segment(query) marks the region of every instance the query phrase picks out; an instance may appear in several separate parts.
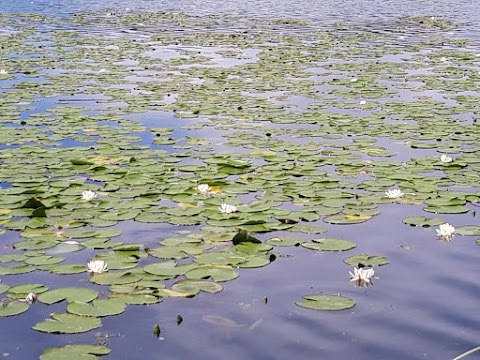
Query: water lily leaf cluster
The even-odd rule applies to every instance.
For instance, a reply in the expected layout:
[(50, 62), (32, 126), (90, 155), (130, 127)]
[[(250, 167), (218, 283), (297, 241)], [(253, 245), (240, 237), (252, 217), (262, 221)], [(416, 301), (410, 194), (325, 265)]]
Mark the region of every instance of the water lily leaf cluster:
[[(0, 234), (9, 252), (0, 256), (0, 275), (11, 278), (28, 273), (67, 277), (83, 276), (89, 280), (74, 286), (52, 288), (39, 283), (0, 285), (1, 301), (0, 316), (14, 316), (30, 309), (22, 298), (35, 291), (41, 304), (63, 307), (64, 313), (57, 312), (32, 327), (40, 332), (69, 334), (85, 332), (101, 327), (102, 317), (123, 313), (131, 305), (160, 304), (165, 297), (192, 298), (201, 292), (216, 294), (245, 271), (257, 271), (275, 261), (286, 248), (295, 246), (309, 254), (311, 250), (334, 256), (331, 252), (358, 250), (358, 254), (344, 257), (349, 266), (384, 266), (391, 260), (384, 255), (362, 254), (368, 237), (360, 229), (356, 239), (344, 239), (339, 228), (375, 226), (384, 209), (416, 209), (420, 215), (403, 218), (406, 225), (427, 229), (445, 222), (438, 214), (464, 219), (462, 214), (473, 214), (480, 201), (480, 128), (473, 114), (480, 112), (478, 97), (469, 94), (478, 90), (479, 74), (476, 56), (465, 47), (465, 41), (448, 35), (454, 24), (438, 18), (406, 18), (384, 25), (388, 31), (374, 31), (360, 24), (338, 24), (329, 29), (301, 21), (224, 17), (219, 29), (217, 19), (206, 16), (148, 12), (109, 15), (84, 12), (71, 17), (41, 19), (33, 14), (0, 15), (0, 22), (7, 29), (1, 39), (10, 46), (1, 48), (0, 103), (2, 110), (0, 156)], [(79, 358), (94, 359), (110, 351), (102, 346), (72, 345), (45, 350), (41, 359)], [(354, 307), (355, 300), (340, 295), (313, 294), (296, 303), (301, 307), (318, 310), (342, 310)], [(108, 271), (89, 275), (81, 257), (85, 252), (108, 264)], [(479, 226), (459, 220), (457, 235), (480, 236)], [(404, 33), (412, 34), (415, 42), (398, 39)], [(129, 28), (136, 28), (139, 36), (126, 36)], [(86, 31), (64, 31), (71, 28), (93, 30), (94, 38)], [(138, 227), (147, 227), (149, 233), (129, 231)]]

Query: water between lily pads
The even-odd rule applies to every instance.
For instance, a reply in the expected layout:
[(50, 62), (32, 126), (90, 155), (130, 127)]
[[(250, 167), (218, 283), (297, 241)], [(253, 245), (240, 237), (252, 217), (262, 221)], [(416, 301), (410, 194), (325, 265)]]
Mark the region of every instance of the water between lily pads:
[[(214, 295), (202, 293), (191, 299), (167, 298), (160, 303), (148, 306), (130, 305), (124, 314), (102, 318), (103, 327), (80, 335), (52, 335), (31, 330), (32, 324), (42, 321), (52, 312), (64, 312), (64, 303), (48, 306), (36, 302), (25, 314), (0, 319), (0, 351), (6, 359), (35, 359), (45, 348), (75, 343), (105, 343), (113, 352), (103, 359), (213, 359), (228, 358), (233, 360), (254, 359), (389, 359), (394, 360), (417, 359), (448, 359), (478, 345), (480, 337), (478, 307), (480, 292), (477, 273), (479, 248), (471, 237), (455, 237), (453, 244), (436, 241), (434, 228), (419, 229), (406, 226), (401, 222), (406, 216), (425, 215), (420, 205), (385, 204), (379, 207), (382, 213), (365, 223), (353, 226), (321, 224), (328, 229), (328, 236), (355, 240), (358, 245), (355, 253), (372, 253), (385, 255), (391, 260), (389, 265), (376, 268), (375, 285), (367, 289), (355, 288), (349, 281), (348, 271), (352, 269), (344, 263), (345, 253), (316, 252), (299, 247), (278, 248), (279, 257), (270, 265), (257, 269), (240, 269), (240, 278), (224, 284), (224, 291)], [(383, 16), (421, 14), (464, 16), (470, 20), (476, 16), (469, 2), (431, 2), (421, 9), (417, 1), (405, 1), (400, 8), (384, 1), (354, 3), (363, 10), (352, 15), (352, 1), (325, 1), (322, 6), (315, 2), (316, 14), (327, 8), (325, 20), (354, 18), (376, 14)], [(353, 298), (358, 302), (354, 308), (339, 312), (316, 312), (294, 306), (302, 295), (321, 293), (341, 294)], [(173, 235), (177, 227), (127, 222), (116, 226), (123, 231), (119, 239), (130, 243), (139, 238), (144, 246), (153, 246), (162, 238)], [(64, 277), (36, 272), (23, 275), (3, 276), (2, 281), (9, 284), (40, 283), (53, 288), (69, 286), (89, 281), (86, 273)], [(130, 117), (147, 127), (174, 127), (176, 136), (184, 137), (181, 127), (192, 122), (166, 113)], [(202, 3), (207, 12), (227, 12), (234, 8), (255, 14), (256, 8), (263, 9), (265, 16), (272, 15), (271, 2), (242, 3), (210, 2)], [(73, 12), (59, 7), (47, 7), (44, 1), (35, 1), (26, 8), (21, 4), (9, 5), (1, 1), (3, 11), (18, 11)], [(292, 15), (309, 18), (312, 11), (299, 10), (296, 1), (276, 4), (277, 16)], [(195, 11), (197, 3), (190, 1), (175, 6), (162, 1), (154, 5), (165, 10)], [(97, 252), (85, 250), (79, 253), (64, 254), (71, 263), (85, 263)], [(478, 215), (442, 215), (447, 222), (478, 223)], [(217, 143), (224, 140), (222, 133), (198, 130), (196, 134)], [(80, 1), (74, 5), (75, 11), (103, 7), (96, 2)], [(408, 161), (410, 156), (386, 140), (380, 144), (401, 154), (401, 161)], [(149, 145), (152, 139), (142, 133), (139, 145)], [(151, 330), (158, 323), (161, 330), (160, 338), (155, 338)], [(9, 244), (19, 240), (10, 234), (3, 242)], [(115, 5), (124, 8), (134, 5), (116, 0)], [(151, 7), (151, 2), (135, 2), (138, 7)], [(177, 326), (177, 315), (182, 315), (183, 322)], [(257, 236), (262, 240), (270, 238), (269, 234)], [(304, 235), (305, 240), (322, 236)], [(101, 286), (89, 285), (102, 292)], [(160, 149), (174, 151), (166, 145)], [(278, 231), (275, 236), (289, 235)], [(63, 143), (62, 147), (78, 145)], [(104, 122), (107, 127), (118, 125)], [(185, 226), (182, 230), (195, 229)]]
[[(459, 236), (454, 245), (436, 241), (433, 228), (421, 230), (407, 227), (392, 228), (391, 223), (400, 223), (404, 215), (413, 213), (411, 207), (399, 210), (397, 206), (384, 205), (381, 216), (352, 228), (339, 226), (331, 230), (331, 234), (343, 238), (357, 239), (363, 253), (382, 253), (393, 261), (387, 266), (377, 268), (375, 285), (367, 289), (354, 288), (349, 282), (348, 267), (342, 261), (344, 253), (322, 253), (294, 247), (281, 250), (282, 256), (265, 268), (240, 270), (240, 278), (226, 283), (223, 292), (213, 295), (202, 293), (191, 299), (169, 298), (158, 304), (147, 306), (130, 305), (124, 314), (103, 318), (102, 328), (80, 335), (52, 335), (40, 333), (29, 328), (30, 324), (44, 320), (52, 312), (63, 312), (64, 304), (47, 306), (37, 302), (26, 314), (2, 319), (0, 346), (7, 359), (34, 359), (48, 346), (62, 346), (69, 343), (91, 343), (104, 338), (113, 353), (104, 359), (172, 358), (181, 359), (249, 358), (262, 359), (321, 358), (332, 359), (448, 359), (476, 345), (478, 332), (477, 301), (480, 295), (476, 274), (478, 245)], [(299, 294), (320, 293), (337, 293), (354, 298), (358, 303), (353, 309), (340, 312), (317, 312), (296, 307), (294, 303), (300, 300)], [(71, 286), (88, 279), (87, 273), (65, 277), (32, 273), (15, 277), (17, 283), (42, 283), (53, 288)], [(153, 243), (158, 239), (150, 227), (130, 224), (121, 237), (126, 239), (141, 236), (145, 244)], [(73, 256), (77, 263), (85, 261), (94, 254), (82, 251), (82, 257)], [(162, 330), (160, 339), (153, 337), (152, 328), (157, 322)], [(177, 315), (185, 320), (177, 326)], [(4, 276), (4, 282), (11, 282), (9, 276)]]

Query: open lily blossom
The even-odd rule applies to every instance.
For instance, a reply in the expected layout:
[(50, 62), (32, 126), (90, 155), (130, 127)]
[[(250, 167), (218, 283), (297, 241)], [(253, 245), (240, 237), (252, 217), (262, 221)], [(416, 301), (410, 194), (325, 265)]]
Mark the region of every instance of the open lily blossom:
[(26, 298), (18, 301), (20, 301), (28, 303), (30, 305), (34, 303), (37, 299), (37, 294), (33, 292), (31, 292), (25, 297)]
[(4, 69), (0, 69), (0, 75), (5, 75), (9, 73)]
[(399, 189), (390, 189), (385, 192), (385, 196), (391, 199), (395, 199), (404, 196), (404, 193)]
[(98, 194), (94, 191), (90, 190), (86, 190), (82, 192), (82, 199), (86, 201), (91, 201), (97, 198), (98, 196)]
[(101, 260), (91, 260), (93, 261), (89, 261), (87, 265), (87, 271), (90, 273), (94, 274), (98, 274), (103, 273), (108, 271), (108, 265), (105, 261)]
[(437, 237), (441, 240), (451, 241), (455, 233), (455, 227), (449, 224), (450, 223), (445, 223), (440, 225), (439, 224), (439, 228), (436, 231)]
[(223, 202), (219, 208), (219, 209), (221, 212), (226, 214), (235, 213), (237, 210), (236, 206), (232, 205), (229, 205)]
[(77, 245), (81, 244), (77, 241), (73, 240), (69, 240), (61, 242), (64, 244), (71, 245)]
[(453, 161), (453, 158), (447, 155), (443, 154), (442, 154), (440, 158), (441, 162), (444, 163), (449, 163)]
[(374, 273), (375, 273), (373, 268), (360, 268), (354, 267), (354, 271), (353, 272), (349, 271), (350, 277), (351, 277), (350, 282), (354, 282), (356, 287), (364, 287), (368, 286), (373, 285), (373, 283)]
[(207, 184), (200, 184), (197, 186), (197, 190), (203, 195), (208, 195), (210, 193), (211, 189), (211, 187)]

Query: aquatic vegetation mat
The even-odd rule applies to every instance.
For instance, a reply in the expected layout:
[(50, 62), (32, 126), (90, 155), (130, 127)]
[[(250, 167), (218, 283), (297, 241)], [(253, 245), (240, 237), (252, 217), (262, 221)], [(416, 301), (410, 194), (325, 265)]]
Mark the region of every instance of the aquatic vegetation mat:
[[(193, 298), (202, 292), (214, 296), (245, 271), (260, 272), (273, 261), (281, 261), (290, 247), (332, 255), (345, 252), (345, 282), (338, 284), (338, 291), (345, 291), (350, 267), (379, 267), (395, 261), (384, 254), (365, 254), (367, 224), (373, 224), (386, 208), (411, 209), (423, 215), (405, 217), (402, 225), (430, 231), (430, 239), (447, 238), (454, 247), (453, 235), (480, 236), (480, 227), (466, 220), (480, 204), (479, 56), (467, 42), (448, 33), (455, 25), (439, 18), (406, 18), (372, 27), (350, 23), (320, 26), (304, 22), (213, 16), (191, 16), (175, 13), (116, 13), (104, 11), (59, 19), (30, 14), (0, 14), (0, 22), (7, 31), (1, 33), (0, 64), (0, 225), (6, 254), (0, 255), (1, 295), (0, 316), (14, 316), (28, 311), (37, 302), (62, 307), (65, 313), (56, 312), (32, 328), (43, 333), (70, 334), (86, 332), (101, 327), (101, 318), (124, 313), (132, 305), (162, 306), (163, 298)], [(105, 346), (69, 345), (45, 350), (40, 359), (95, 359), (110, 352)], [(296, 306), (311, 310), (348, 310), (356, 305), (356, 300), (340, 295), (302, 295)], [(15, 275), (40, 273), (77, 279), (68, 287), (18, 283)], [(355, 238), (344, 239), (338, 228), (351, 226), (359, 229)], [(446, 224), (443, 215), (457, 219), (454, 229), (428, 229)], [(128, 231), (139, 226), (147, 227), (149, 235)]]

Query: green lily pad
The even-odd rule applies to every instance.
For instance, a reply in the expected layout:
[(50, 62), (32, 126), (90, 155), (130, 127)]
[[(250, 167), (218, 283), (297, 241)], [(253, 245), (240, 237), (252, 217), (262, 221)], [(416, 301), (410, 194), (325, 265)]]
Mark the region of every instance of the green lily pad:
[(119, 301), (114, 299), (102, 299), (100, 300), (94, 300), (90, 303), (84, 303), (75, 301), (70, 303), (67, 307), (67, 312), (73, 314), (84, 316), (102, 317), (106, 316), (110, 316), (119, 314), (125, 311), (126, 307), (125, 303)]
[(218, 266), (202, 266), (202, 267), (194, 269), (186, 273), (185, 276), (187, 279), (194, 280), (209, 279), (210, 277), (213, 281), (217, 282), (233, 280), (239, 276), (239, 273), (233, 269), (228, 267)]
[(318, 294), (314, 295), (309, 295), (303, 296), (304, 300), (296, 302), (296, 305), (304, 308), (316, 310), (331, 311), (336, 311), (349, 309), (354, 307), (356, 303), (353, 299), (346, 297), (337, 295)]
[(51, 348), (46, 349), (40, 356), (40, 360), (98, 360), (98, 356), (107, 355), (112, 351), (104, 346), (98, 345), (67, 345), (63, 347)]
[(9, 292), (9, 296), (19, 298), (23, 298), (30, 293), (34, 293), (38, 295), (39, 294), (47, 291), (49, 289), (41, 284), (22, 284), (24, 285), (19, 285), (11, 287), (10, 286)]
[(90, 277), (90, 282), (101, 285), (112, 285), (116, 284), (117, 285), (133, 283), (140, 281), (142, 278), (141, 276), (127, 272), (121, 272), (117, 273), (111, 272), (96, 274)]
[(186, 280), (181, 280), (177, 282), (172, 285), (172, 290), (176, 291), (181, 292), (196, 294), (200, 291), (211, 293), (217, 293), (223, 290), (223, 286), (217, 283), (211, 281), (201, 280), (190, 280), (184, 279)]
[(54, 257), (46, 255), (42, 255), (44, 256), (39, 256), (31, 257), (25, 260), (25, 263), (31, 265), (48, 265), (57, 264), (65, 260), (63, 259), (65, 258), (58, 257)]
[(113, 294), (110, 299), (127, 304), (140, 305), (153, 304), (161, 302), (163, 300), (159, 297), (148, 294)]
[(10, 275), (23, 274), (28, 273), (33, 271), (37, 268), (36, 267), (31, 265), (23, 265), (25, 264), (14, 266), (0, 267), (0, 275)]
[(345, 259), (344, 262), (349, 265), (357, 267), (360, 263), (366, 266), (381, 266), (386, 265), (390, 262), (389, 261), (386, 256), (372, 256), (365, 254), (361, 254), (363, 255), (357, 255), (351, 256)]
[(36, 325), (32, 327), (35, 330), (48, 333), (56, 333), (69, 334), (86, 332), (101, 326), (101, 322), (100, 319), (93, 317), (80, 316), (66, 313), (51, 313), (51, 319), (47, 319), (42, 322), (37, 323)]
[(423, 209), (424, 211), (433, 213), (450, 214), (456, 214), (465, 213), (471, 210), (467, 207), (462, 205), (453, 205), (451, 206), (430, 206)]
[(408, 225), (412, 226), (416, 226), (427, 227), (437, 226), (444, 223), (445, 222), (443, 219), (439, 218), (427, 218), (423, 216), (416, 216), (414, 217), (407, 217), (403, 219), (403, 222)]
[(356, 244), (354, 242), (346, 240), (333, 238), (324, 238), (320, 239), (313, 239), (311, 243), (303, 243), (302, 246), (309, 249), (313, 250), (326, 251), (346, 251), (355, 248)]
[(455, 233), (460, 235), (471, 236), (479, 236), (480, 234), (480, 226), (474, 225), (468, 225), (464, 226), (460, 226), (455, 228)]
[(334, 224), (342, 225), (355, 224), (362, 223), (370, 219), (371, 219), (372, 216), (368, 215), (354, 215), (340, 214), (336, 214), (338, 215), (333, 215), (325, 217), (323, 221), (327, 223)]
[(38, 267), (42, 270), (50, 271), (51, 273), (62, 274), (75, 274), (85, 272), (87, 271), (85, 265), (79, 264), (57, 264), (53, 265), (49, 265)]
[(29, 305), (27, 303), (23, 302), (16, 301), (12, 301), (10, 302), (0, 302), (0, 317), (5, 317), (17, 315), (26, 311), (29, 309)]
[(305, 242), (305, 240), (301, 238), (297, 237), (279, 237), (277, 238), (272, 238), (266, 241), (265, 243), (273, 246), (280, 246), (284, 247), (285, 246), (298, 246)]
[(147, 265), (144, 267), (144, 271), (150, 274), (156, 275), (164, 277), (174, 277), (182, 275), (198, 266), (197, 264), (189, 264), (177, 266), (176, 261), (167, 261), (165, 262), (160, 262)]
[(89, 302), (97, 298), (98, 292), (94, 290), (86, 288), (70, 287), (66, 287), (47, 291), (43, 293), (38, 296), (38, 300), (43, 303), (50, 305), (61, 301), (66, 300), (69, 302), (77, 301), (78, 302)]

